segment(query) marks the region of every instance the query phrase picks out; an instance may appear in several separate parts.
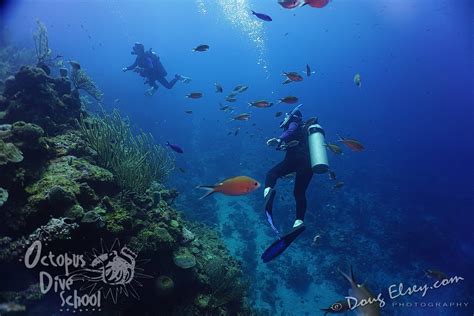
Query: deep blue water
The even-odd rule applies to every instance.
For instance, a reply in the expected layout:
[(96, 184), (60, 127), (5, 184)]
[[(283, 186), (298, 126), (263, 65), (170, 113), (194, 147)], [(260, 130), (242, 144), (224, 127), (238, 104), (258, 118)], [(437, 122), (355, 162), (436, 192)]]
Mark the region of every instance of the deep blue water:
[[(47, 25), (52, 52), (80, 62), (105, 94), (104, 107), (109, 110), (117, 106), (137, 128), (153, 134), (158, 142), (170, 141), (181, 145), (186, 153), (177, 157), (177, 163), (186, 173), (175, 172), (168, 183), (181, 191), (178, 207), (188, 218), (204, 222), (224, 232), (225, 220), (232, 223), (225, 238), (230, 250), (241, 259), (252, 282), (252, 303), (257, 307), (283, 315), (309, 315), (338, 299), (334, 292), (345, 295), (347, 286), (341, 277), (328, 271), (351, 264), (376, 292), (398, 282), (417, 283), (430, 282), (423, 275), (423, 269), (434, 268), (465, 278), (465, 282), (432, 292), (431, 297), (409, 297), (407, 301), (471, 302), (469, 308), (406, 308), (389, 305), (383, 309), (389, 315), (471, 315), (473, 310), (472, 264), (474, 260), (473, 231), (474, 90), (473, 79), (474, 4), (468, 0), (377, 0), (333, 0), (324, 9), (303, 8), (284, 10), (275, 1), (240, 0), (118, 1), (14, 1), (1, 16), (4, 40), (31, 48), (37, 17)], [(284, 155), (267, 147), (264, 140), (280, 134), (274, 112), (287, 111), (292, 106), (280, 104), (268, 109), (248, 109), (246, 102), (257, 99), (275, 100), (286, 95), (297, 95), (303, 104), (302, 111), (305, 117), (318, 116), (330, 141), (335, 142), (337, 133), (360, 139), (368, 149), (361, 153), (346, 152), (341, 156), (329, 155), (331, 166), (346, 186), (334, 193), (326, 176), (315, 176), (308, 191), (307, 232), (289, 252), (266, 267), (258, 256), (273, 237), (263, 215), (261, 190), (248, 196), (236, 198), (219, 196), (200, 201), (196, 185), (214, 183), (231, 176), (245, 174), (264, 182), (265, 174)], [(194, 78), (190, 84), (178, 83), (172, 91), (162, 88), (152, 97), (146, 97), (142, 79), (130, 72), (122, 74), (121, 69), (133, 62), (131, 47), (137, 40), (154, 49), (161, 58), (171, 80), (176, 72)], [(236, 102), (237, 112), (252, 111), (250, 122), (229, 122), (230, 115), (217, 110), (228, 92), (241, 83), (250, 87)], [(278, 191), (288, 196), (280, 204), (275, 218), (282, 228), (289, 229), (293, 220), (292, 183), (280, 181)], [(317, 73), (299, 83), (283, 85), (282, 71), (303, 71), (308, 63)], [(306, 266), (314, 284), (307, 289), (300, 289), (301, 282), (281, 284), (291, 279), (282, 275), (292, 269), (302, 274)], [(248, 13), (250, 9), (272, 15), (273, 22), (260, 22)], [(204, 98), (197, 100), (186, 99), (184, 95), (194, 91), (204, 92)], [(210, 51), (202, 53), (191, 52), (198, 44), (210, 44)], [(316, 248), (310, 246), (314, 234), (321, 234), (322, 245)], [(224, 94), (214, 93), (214, 81), (223, 84)], [(361, 73), (362, 87), (355, 87), (352, 77)], [(339, 236), (344, 236), (344, 247), (333, 246)], [(235, 231), (237, 226), (247, 226), (249, 231)], [(241, 127), (239, 135), (226, 135)], [(278, 290), (267, 288), (276, 282)]]

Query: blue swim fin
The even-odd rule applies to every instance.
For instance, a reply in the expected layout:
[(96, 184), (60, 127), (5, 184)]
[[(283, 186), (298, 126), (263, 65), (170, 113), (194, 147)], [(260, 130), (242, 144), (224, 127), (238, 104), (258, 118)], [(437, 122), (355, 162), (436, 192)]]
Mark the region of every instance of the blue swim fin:
[(267, 217), (267, 221), (268, 221), (271, 227), (277, 235), (278, 236), (279, 236), (279, 232), (274, 224), (273, 217), (273, 204), (276, 192), (272, 187), (269, 192), (267, 194), (265, 200), (265, 212)]
[(274, 259), (286, 250), (297, 237), (306, 229), (305, 226), (300, 226), (288, 234), (277, 240), (265, 250), (261, 257), (264, 263), (266, 263)]

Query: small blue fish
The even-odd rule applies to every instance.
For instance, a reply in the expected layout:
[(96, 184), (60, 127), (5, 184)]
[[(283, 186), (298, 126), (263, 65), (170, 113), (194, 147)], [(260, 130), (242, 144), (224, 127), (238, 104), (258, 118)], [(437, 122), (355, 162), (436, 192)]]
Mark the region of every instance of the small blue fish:
[(261, 13), (256, 13), (256, 12), (252, 10), (252, 14), (258, 17), (259, 19), (270, 22), (271, 20), (272, 22), (272, 18), (269, 16), (265, 14)]
[(172, 143), (167, 142), (167, 146), (171, 148), (174, 151), (178, 153), (184, 153), (183, 149), (179, 146), (175, 144), (170, 144)]

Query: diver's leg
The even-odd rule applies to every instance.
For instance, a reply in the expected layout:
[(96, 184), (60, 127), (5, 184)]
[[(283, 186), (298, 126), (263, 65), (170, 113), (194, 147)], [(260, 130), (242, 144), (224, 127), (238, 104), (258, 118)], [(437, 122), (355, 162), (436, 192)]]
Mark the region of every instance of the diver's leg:
[[(265, 183), (265, 191), (269, 188), (274, 188), (276, 184), (278, 178), (282, 177), (292, 172), (291, 164), (286, 160), (283, 160), (283, 161), (274, 166), (273, 168), (268, 171), (266, 176)], [(269, 192), (265, 192), (264, 192), (264, 196), (265, 194)]]
[(146, 82), (146, 83), (150, 85), (151, 88), (146, 91), (145, 94), (149, 96), (155, 95), (154, 94), (158, 89), (159, 88), (154, 79), (149, 77)]
[(162, 77), (157, 77), (156, 80), (164, 87), (168, 89), (172, 89), (173, 87), (179, 79), (179, 77), (175, 77), (174, 79), (169, 82), (168, 82), (166, 78), (161, 76)]
[(313, 176), (313, 172), (311, 168), (306, 168), (297, 171), (296, 174), (294, 190), (294, 195), (296, 203), (296, 218), (295, 222), (294, 227), (300, 226), (303, 222), (307, 206), (306, 193), (307, 188)]
[(276, 192), (273, 188), (275, 187), (278, 178), (287, 175), (293, 171), (291, 167), (292, 165), (289, 161), (285, 159), (270, 170), (268, 172), (266, 176), (264, 193), (265, 203), (264, 207), (268, 222), (269, 222), (273, 230), (279, 235), (279, 233), (273, 222), (273, 205)]

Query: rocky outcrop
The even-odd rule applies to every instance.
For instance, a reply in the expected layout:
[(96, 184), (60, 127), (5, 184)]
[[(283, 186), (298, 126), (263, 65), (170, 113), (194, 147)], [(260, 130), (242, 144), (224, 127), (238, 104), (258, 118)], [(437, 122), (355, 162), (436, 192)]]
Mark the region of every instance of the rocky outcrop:
[[(148, 306), (158, 306), (160, 315), (251, 315), (244, 303), (244, 288), (240, 279), (240, 268), (237, 262), (230, 257), (217, 235), (206, 227), (184, 221), (171, 205), (179, 193), (154, 182), (145, 192), (137, 193), (118, 185), (116, 177), (108, 170), (98, 166), (97, 157), (84, 143), (75, 124), (81, 113), (81, 104), (78, 94), (71, 91), (70, 85), (66, 78), (51, 78), (42, 69), (31, 67), (22, 67), (19, 72), (5, 82), (4, 94), (0, 98), (0, 162), (0, 211), (2, 223), (0, 227), (0, 269), (6, 274), (15, 272), (16, 280), (14, 285), (2, 282), (0, 286), (0, 304), (3, 298), (26, 307), (27, 312), (31, 305), (30, 294), (36, 287), (30, 277), (22, 277), (32, 271), (20, 270), (15, 264), (24, 255), (25, 247), (36, 240), (47, 241), (49, 251), (60, 253), (67, 249), (76, 253), (90, 253), (92, 249), (100, 247), (101, 240), (110, 245), (117, 239), (128, 247), (125, 255), (146, 258), (148, 263), (141, 267), (149, 278), (143, 281), (141, 301), (127, 299), (120, 303), (120, 308), (138, 315), (149, 312)], [(218, 260), (223, 269), (210, 268), (211, 262)], [(224, 284), (219, 285), (220, 278), (226, 279)]]

